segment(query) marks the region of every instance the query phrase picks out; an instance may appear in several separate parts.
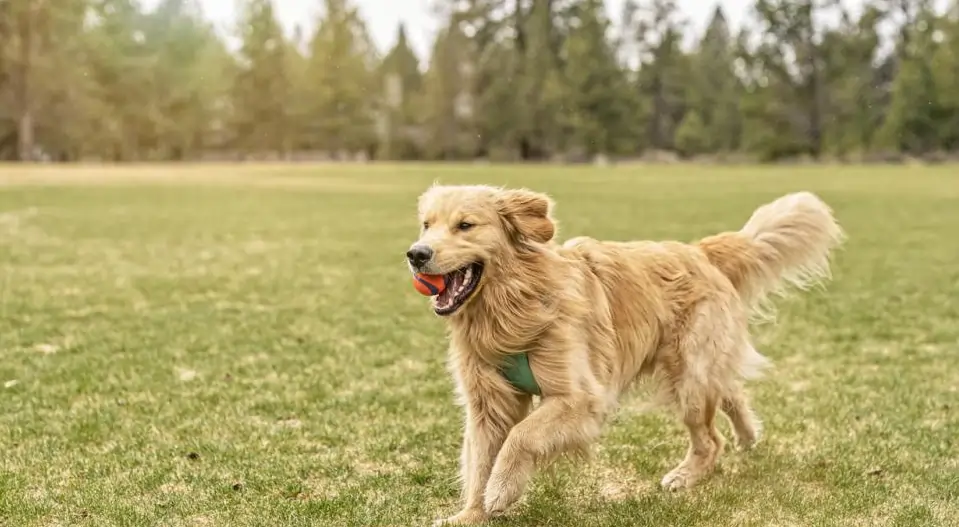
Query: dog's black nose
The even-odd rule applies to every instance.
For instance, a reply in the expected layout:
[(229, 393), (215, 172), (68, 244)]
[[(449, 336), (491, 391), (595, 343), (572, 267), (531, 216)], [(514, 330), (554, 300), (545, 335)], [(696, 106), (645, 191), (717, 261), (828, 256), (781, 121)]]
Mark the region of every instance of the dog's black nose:
[(409, 261), (414, 267), (420, 267), (429, 262), (433, 255), (432, 249), (423, 245), (415, 245), (406, 254)]

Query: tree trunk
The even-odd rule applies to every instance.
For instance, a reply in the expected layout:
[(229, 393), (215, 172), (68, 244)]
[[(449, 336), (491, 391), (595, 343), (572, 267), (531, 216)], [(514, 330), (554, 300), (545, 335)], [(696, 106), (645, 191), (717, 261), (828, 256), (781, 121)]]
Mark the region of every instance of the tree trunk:
[[(517, 63), (520, 64), (519, 71), (514, 72), (513, 82), (522, 82), (528, 71), (528, 59), (526, 55), (525, 14), (523, 9), (522, 0), (515, 0), (514, 11), (513, 15), (514, 19), (515, 42), (517, 58)], [(529, 123), (528, 118), (530, 105), (528, 100), (523, 100), (521, 110), (522, 114), (517, 141), (517, 147), (520, 159), (526, 161), (531, 157), (531, 152), (530, 142), (527, 136)]]
[(32, 2), (21, 16), (19, 32), (20, 42), (19, 70), (20, 76), (17, 97), (17, 107), (18, 117), (17, 121), (18, 135), (17, 157), (19, 161), (24, 162), (32, 160), (34, 147), (34, 121), (32, 112), (31, 79), (33, 72), (33, 64), (35, 41), (35, 15), (39, 8), (40, 2)]
[(808, 43), (811, 60), (811, 73), (812, 75), (811, 84), (810, 133), (810, 152), (815, 159), (819, 159), (822, 150), (823, 122), (822, 123), (824, 100), (824, 87), (823, 70), (818, 59), (821, 51), (815, 43), (811, 39)]
[(32, 113), (29, 108), (21, 109), (21, 114), (18, 120), (18, 160), (24, 162), (33, 160), (34, 140), (34, 127)]

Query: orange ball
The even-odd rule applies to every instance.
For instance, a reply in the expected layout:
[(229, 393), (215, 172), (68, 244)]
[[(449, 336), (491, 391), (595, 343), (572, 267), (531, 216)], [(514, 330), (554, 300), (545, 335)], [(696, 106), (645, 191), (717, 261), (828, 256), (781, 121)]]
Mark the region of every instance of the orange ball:
[(413, 283), (416, 290), (420, 293), (426, 296), (433, 296), (442, 293), (446, 286), (445, 277), (442, 275), (431, 275), (416, 273), (413, 277)]

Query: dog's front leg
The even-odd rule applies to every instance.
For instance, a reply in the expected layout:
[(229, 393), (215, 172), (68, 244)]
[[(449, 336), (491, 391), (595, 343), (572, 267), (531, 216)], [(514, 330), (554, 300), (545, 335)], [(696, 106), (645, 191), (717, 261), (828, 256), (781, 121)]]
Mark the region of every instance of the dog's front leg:
[(464, 507), (459, 513), (447, 519), (437, 521), (435, 525), (465, 525), (479, 523), (487, 520), (489, 516), (483, 506), (483, 493), (494, 463), (497, 453), (505, 440), (507, 432), (498, 430), (476, 422), (468, 417), (463, 440), (461, 460), (461, 475), (463, 490)]
[(522, 495), (534, 471), (536, 462), (542, 460), (550, 460), (568, 450), (585, 447), (599, 435), (602, 418), (601, 406), (582, 394), (576, 397), (563, 397), (557, 396), (546, 398), (536, 410), (512, 429), (498, 455), (485, 490), (484, 510), (491, 515), (498, 514), (504, 511)]
[(531, 398), (509, 396), (492, 405), (490, 399), (473, 401), (467, 408), (461, 459), (461, 475), (463, 486), (464, 508), (452, 517), (436, 521), (433, 525), (463, 525), (480, 523), (488, 519), (489, 515), (484, 508), (484, 492), (498, 453), (503, 445), (511, 428), (528, 413)]

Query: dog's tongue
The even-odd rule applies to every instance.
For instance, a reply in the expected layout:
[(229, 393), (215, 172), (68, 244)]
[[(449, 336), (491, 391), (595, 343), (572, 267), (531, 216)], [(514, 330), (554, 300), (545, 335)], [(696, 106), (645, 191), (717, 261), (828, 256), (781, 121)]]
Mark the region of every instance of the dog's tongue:
[(456, 296), (457, 291), (464, 285), (464, 274), (458, 271), (454, 271), (446, 276), (445, 284), (446, 286), (444, 290), (439, 294), (438, 299), (441, 304), (447, 303)]
[(446, 285), (447, 285), (446, 289), (449, 290), (451, 289), (455, 291), (463, 286), (465, 275), (460, 271), (456, 271), (447, 275)]

